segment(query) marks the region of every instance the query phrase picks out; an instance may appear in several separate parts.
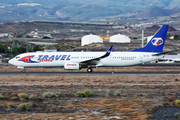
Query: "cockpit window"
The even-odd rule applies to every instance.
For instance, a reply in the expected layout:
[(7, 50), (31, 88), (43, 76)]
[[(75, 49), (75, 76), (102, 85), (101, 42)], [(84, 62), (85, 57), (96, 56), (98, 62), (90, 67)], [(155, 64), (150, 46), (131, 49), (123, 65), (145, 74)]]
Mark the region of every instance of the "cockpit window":
[(19, 56), (14, 57), (17, 59), (21, 57)]

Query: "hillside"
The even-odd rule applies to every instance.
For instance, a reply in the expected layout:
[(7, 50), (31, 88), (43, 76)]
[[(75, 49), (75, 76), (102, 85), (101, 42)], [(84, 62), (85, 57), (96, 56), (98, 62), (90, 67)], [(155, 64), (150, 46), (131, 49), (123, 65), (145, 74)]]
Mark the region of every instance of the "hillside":
[(137, 15), (135, 16), (137, 17), (141, 17), (139, 18), (144, 17), (152, 17), (165, 16), (169, 16), (175, 14), (180, 13), (180, 9), (179, 8), (167, 9), (162, 9), (156, 6), (156, 7), (151, 8), (147, 10), (146, 11), (141, 13)]
[[(35, 0), (1, 0), (0, 7), (0, 16), (2, 16), (0, 19), (0, 23), (8, 22), (21, 21), (42, 20), (59, 21), (85, 21), (101, 19), (106, 19), (107, 17), (116, 16), (126, 17), (128, 14), (128, 17), (149, 17), (166, 16), (174, 14), (179, 13), (180, 11), (178, 7), (180, 6), (180, 1), (178, 0), (157, 0), (153, 1), (149, 0), (144, 1), (140, 0), (123, 0), (119, 1), (115, 0), (81, 0), (77, 1), (71, 0), (43, 0), (39, 1)], [(158, 7), (153, 7), (156, 6)]]

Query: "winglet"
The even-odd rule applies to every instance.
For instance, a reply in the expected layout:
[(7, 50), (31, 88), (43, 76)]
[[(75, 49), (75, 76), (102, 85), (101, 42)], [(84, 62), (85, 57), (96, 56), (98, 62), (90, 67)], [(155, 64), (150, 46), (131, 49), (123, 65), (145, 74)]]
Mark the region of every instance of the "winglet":
[(112, 50), (113, 46), (113, 44), (108, 50), (105, 55), (105, 56), (109, 56)]

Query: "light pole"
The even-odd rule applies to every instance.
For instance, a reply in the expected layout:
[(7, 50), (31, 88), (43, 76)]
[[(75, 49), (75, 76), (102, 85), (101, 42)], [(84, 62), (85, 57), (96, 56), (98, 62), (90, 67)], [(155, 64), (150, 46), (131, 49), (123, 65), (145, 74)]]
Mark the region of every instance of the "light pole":
[(3, 54), (1, 54), (1, 63), (3, 63)]
[(144, 27), (142, 27), (142, 47), (144, 47)]

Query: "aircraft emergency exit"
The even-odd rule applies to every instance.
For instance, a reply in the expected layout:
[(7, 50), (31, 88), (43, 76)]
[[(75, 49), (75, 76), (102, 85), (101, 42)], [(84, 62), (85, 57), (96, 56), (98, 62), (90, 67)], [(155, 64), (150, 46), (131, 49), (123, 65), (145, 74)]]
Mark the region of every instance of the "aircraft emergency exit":
[(87, 72), (92, 72), (92, 68), (99, 67), (114, 67), (129, 66), (136, 65), (152, 61), (154, 61), (163, 57), (167, 52), (162, 52), (163, 50), (164, 45), (169, 25), (163, 25), (152, 38), (147, 44), (145, 47), (135, 50), (128, 52), (112, 52), (113, 45), (106, 51), (108, 52), (35, 52), (25, 53), (18, 55), (10, 60), (9, 59), (9, 63), (23, 69), (23, 72), (26, 72), (25, 68), (28, 67), (64, 67), (64, 69), (71, 70), (78, 70), (82, 68), (87, 68)]

